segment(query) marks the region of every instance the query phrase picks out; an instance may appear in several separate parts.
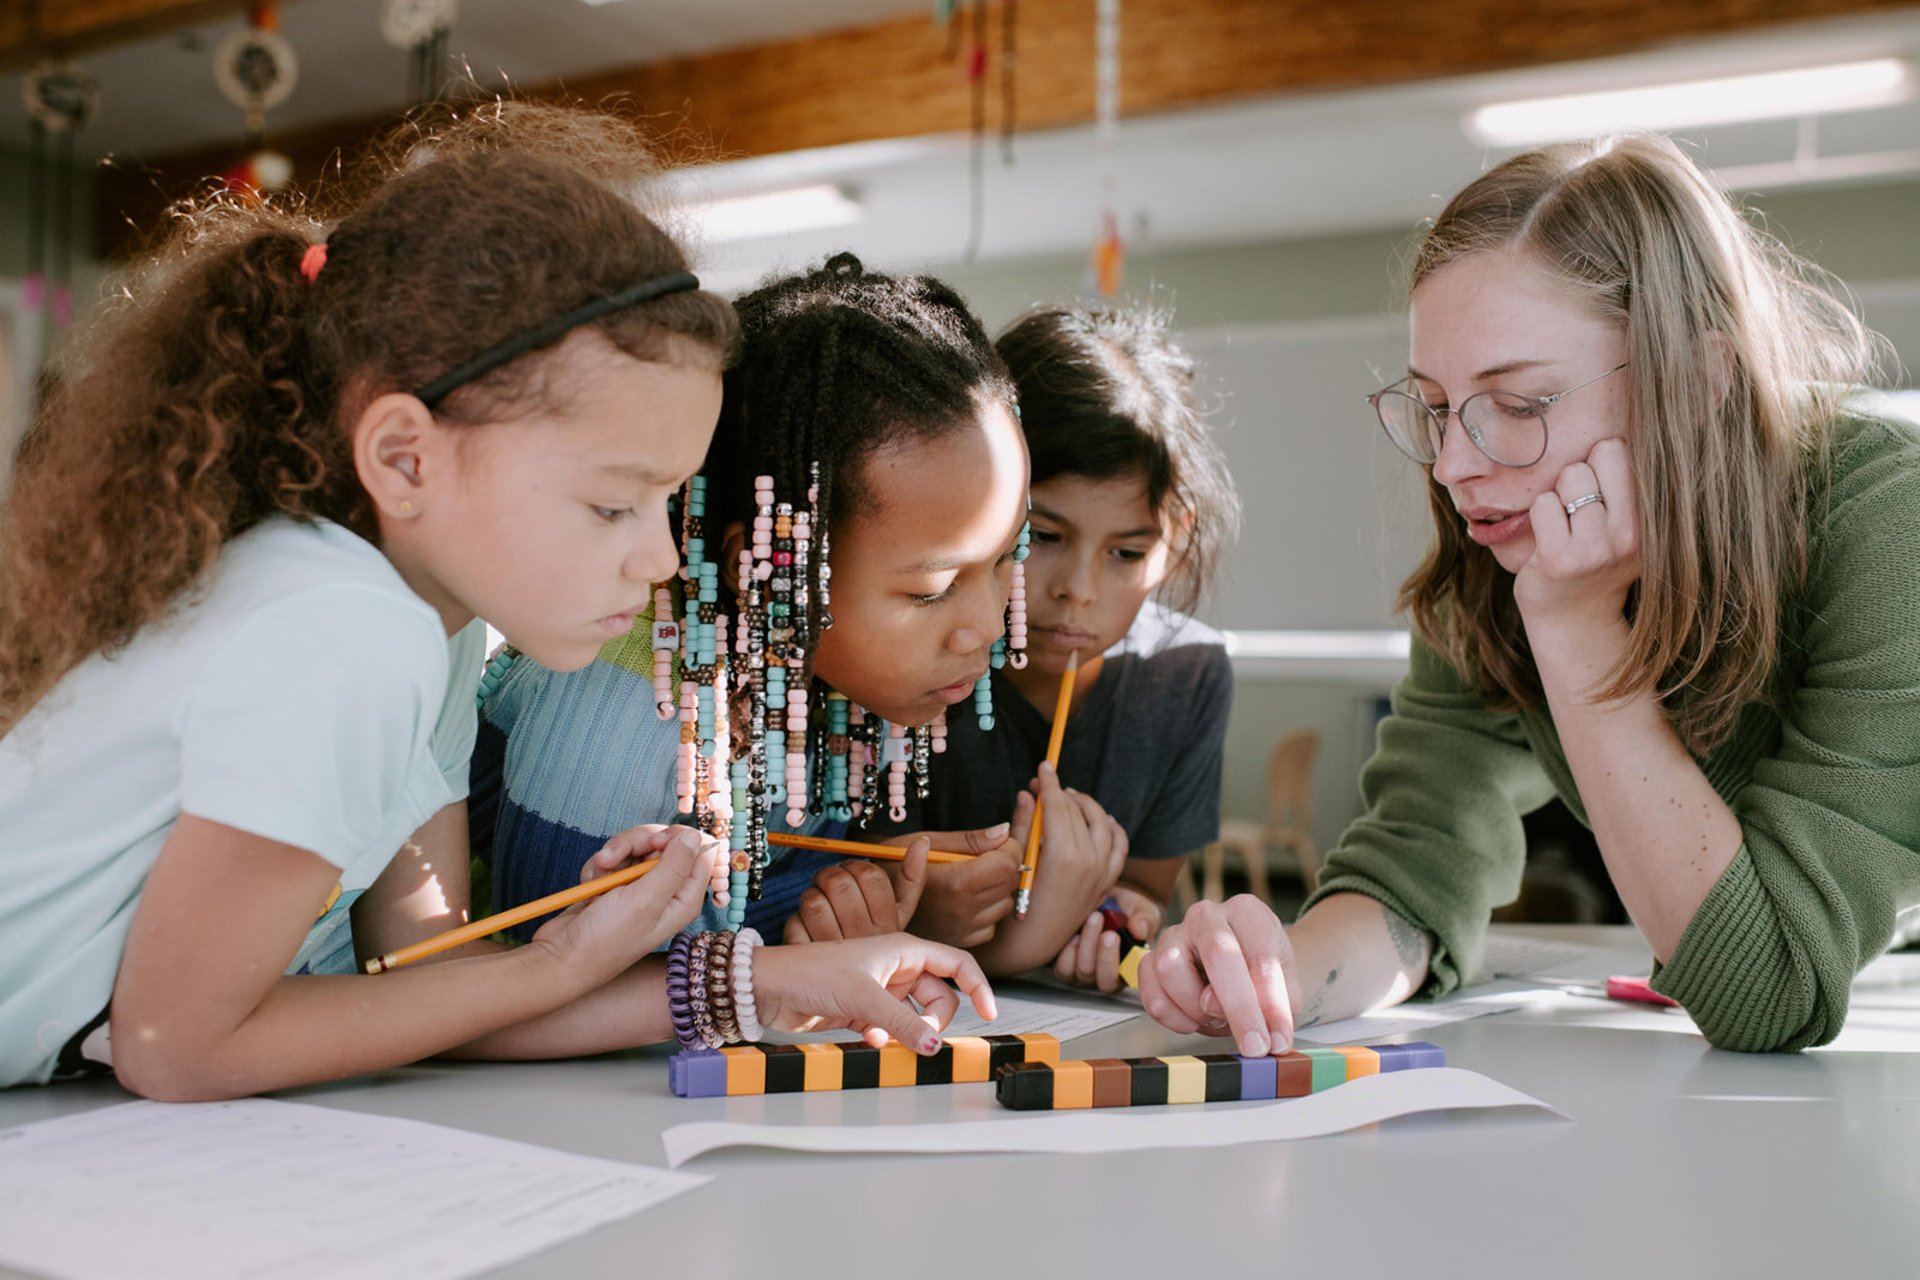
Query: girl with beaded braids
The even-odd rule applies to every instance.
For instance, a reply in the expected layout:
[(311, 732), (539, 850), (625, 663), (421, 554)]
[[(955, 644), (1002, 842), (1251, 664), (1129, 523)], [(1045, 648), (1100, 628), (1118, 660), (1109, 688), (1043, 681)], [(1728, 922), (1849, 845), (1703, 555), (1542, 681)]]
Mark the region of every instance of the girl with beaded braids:
[[(304, 215), (216, 202), (192, 211), (161, 257), (67, 364), (27, 438), (0, 522), (0, 1086), (110, 1068), (135, 1092), (172, 1101), (229, 1097), (384, 1069), (435, 1054), (548, 1057), (661, 1039), (668, 1025), (664, 970), (648, 953), (696, 914), (719, 851), (693, 831), (642, 833), (657, 870), (553, 920), (531, 948), (479, 944), (379, 978), (354, 973), (357, 962), (443, 931), (467, 916), (465, 800), (482, 616), (552, 667), (584, 666), (676, 561), (666, 502), (706, 452), (738, 328), (726, 302), (699, 290), (679, 246), (609, 184), (650, 167), (636, 130), (591, 113), (512, 105), (479, 112), (376, 164), (365, 196)], [(839, 964), (872, 976), (864, 1011), (925, 1029), (880, 983), (911, 993), (927, 971), (972, 977), (964, 954), (868, 943)]]
[(1016, 383), (1031, 462), (1031, 554), (1026, 566), (1031, 663), (995, 672), (998, 729), (988, 735), (957, 725), (921, 815), (929, 826), (971, 827), (1005, 814), (1044, 762), (1060, 679), (1071, 654), (1081, 658), (1061, 756), (1061, 779), (1108, 810), (1127, 835), (1125, 862), (1103, 871), (1041, 859), (1027, 920), (1001, 925), (1010, 900), (942, 892), (950, 867), (934, 867), (913, 928), (925, 936), (974, 947), (989, 975), (1051, 963), (1060, 979), (1115, 992), (1120, 984), (1120, 919), (1133, 940), (1148, 941), (1157, 930), (1183, 860), (1218, 836), (1225, 735), (1233, 677), (1221, 635), (1191, 618), (1237, 528), (1239, 505), (1231, 477), (1197, 403), (1195, 362), (1172, 340), (1164, 311), (1043, 306), (1020, 317), (995, 342)]
[[(689, 487), (682, 600), (660, 588), (655, 613), (585, 671), (561, 676), (515, 660), (482, 708), (480, 787), (498, 796), (491, 839), (481, 843), (501, 903), (526, 902), (620, 861), (623, 828), (699, 809), (716, 831), (724, 821), (734, 858), (729, 910), (734, 919), (798, 942), (894, 931), (910, 920), (925, 881), (925, 841), (895, 837), (912, 848), (895, 886), (876, 865), (767, 847), (767, 827), (831, 835), (904, 810), (953, 716), (992, 717), (986, 678), (1014, 604), (1026, 506), (1026, 456), (1004, 367), (979, 323), (950, 289), (931, 278), (879, 276), (843, 254), (816, 271), (775, 281), (739, 300), (744, 339), (705, 472)], [(962, 868), (1012, 885), (1025, 835), (1024, 807), (1011, 825), (935, 836), (938, 846), (987, 854)], [(1107, 857), (1116, 833), (1110, 823), (1062, 819), (1045, 855), (1066, 862)], [(810, 885), (832, 909), (801, 924), (790, 917)]]

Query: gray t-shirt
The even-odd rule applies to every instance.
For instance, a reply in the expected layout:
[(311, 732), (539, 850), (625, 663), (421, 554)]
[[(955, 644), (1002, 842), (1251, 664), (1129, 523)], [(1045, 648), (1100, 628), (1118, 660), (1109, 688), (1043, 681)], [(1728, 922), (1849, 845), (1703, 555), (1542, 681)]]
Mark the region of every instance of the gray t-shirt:
[[(1128, 832), (1131, 857), (1156, 858), (1182, 856), (1218, 838), (1224, 741), (1232, 694), (1232, 672), (1221, 635), (1210, 627), (1149, 602), (1118, 646), (1108, 651), (1096, 682), (1069, 719), (1059, 767), (1063, 785), (1093, 795)], [(910, 799), (909, 821), (897, 827), (883, 821), (875, 830), (967, 830), (1009, 819), (1016, 793), (1029, 784), (1045, 756), (1051, 722), (996, 671), (994, 679), (995, 730), (983, 734), (968, 702), (949, 713), (949, 749), (933, 761), (932, 793), (924, 804)]]

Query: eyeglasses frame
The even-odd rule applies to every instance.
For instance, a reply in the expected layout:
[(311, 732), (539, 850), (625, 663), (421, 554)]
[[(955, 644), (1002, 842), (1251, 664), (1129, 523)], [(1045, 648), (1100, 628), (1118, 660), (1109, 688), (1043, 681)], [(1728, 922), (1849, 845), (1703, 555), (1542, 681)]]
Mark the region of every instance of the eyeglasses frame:
[[(1431, 467), (1438, 462), (1438, 451), (1432, 459), (1423, 459), (1409, 452), (1395, 436), (1380, 410), (1380, 399), (1388, 393), (1401, 395), (1417, 403), (1436, 424), (1436, 431), (1443, 448), (1446, 437), (1445, 419), (1450, 416), (1460, 422), (1468, 438), (1483, 455), (1500, 466), (1523, 468), (1534, 466), (1545, 455), (1549, 442), (1546, 411), (1565, 397), (1628, 367), (1631, 361), (1624, 361), (1614, 367), (1562, 391), (1542, 397), (1495, 388), (1470, 395), (1459, 407), (1438, 411), (1422, 398), (1402, 388), (1415, 380), (1411, 374), (1379, 389), (1365, 397), (1383, 431), (1397, 450), (1421, 466)], [(1465, 408), (1481, 397), (1503, 395), (1533, 403), (1541, 415), (1541, 444), (1539, 452), (1527, 462), (1512, 462), (1496, 456), (1486, 446), (1479, 431), (1462, 416)]]

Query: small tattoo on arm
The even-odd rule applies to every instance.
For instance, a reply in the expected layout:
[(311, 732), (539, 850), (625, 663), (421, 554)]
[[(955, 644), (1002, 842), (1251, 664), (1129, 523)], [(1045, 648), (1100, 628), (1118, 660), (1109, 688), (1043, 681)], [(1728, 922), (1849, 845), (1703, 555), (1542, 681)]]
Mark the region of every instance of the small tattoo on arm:
[(1412, 968), (1422, 963), (1429, 944), (1429, 936), (1394, 911), (1383, 906), (1382, 910), (1386, 925), (1399, 960), (1404, 967)]
[(1306, 1006), (1296, 1018), (1296, 1026), (1305, 1026), (1315, 1024), (1323, 1014), (1328, 990), (1335, 983), (1339, 976), (1339, 968), (1331, 968), (1326, 977), (1311, 997)]

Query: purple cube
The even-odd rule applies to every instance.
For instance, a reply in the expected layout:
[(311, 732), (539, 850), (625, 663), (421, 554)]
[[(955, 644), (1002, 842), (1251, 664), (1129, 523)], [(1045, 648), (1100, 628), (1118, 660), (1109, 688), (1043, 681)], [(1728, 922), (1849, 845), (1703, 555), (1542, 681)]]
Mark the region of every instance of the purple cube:
[(716, 1050), (702, 1050), (677, 1053), (669, 1061), (669, 1081), (673, 1094), (683, 1097), (722, 1097), (727, 1095), (727, 1060), (725, 1055)]
[(1388, 1044), (1367, 1046), (1379, 1055), (1379, 1071), (1383, 1073), (1427, 1067), (1445, 1066), (1445, 1052), (1439, 1047), (1427, 1042), (1413, 1042), (1405, 1044)]

